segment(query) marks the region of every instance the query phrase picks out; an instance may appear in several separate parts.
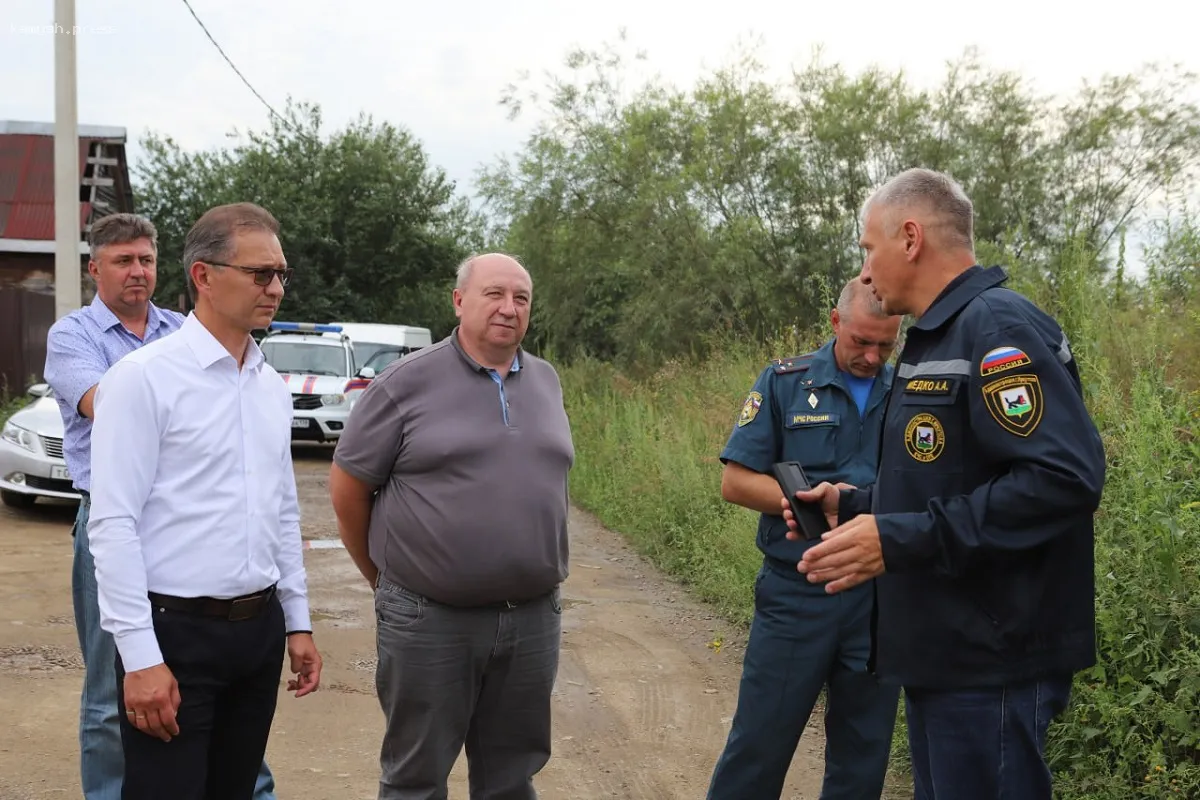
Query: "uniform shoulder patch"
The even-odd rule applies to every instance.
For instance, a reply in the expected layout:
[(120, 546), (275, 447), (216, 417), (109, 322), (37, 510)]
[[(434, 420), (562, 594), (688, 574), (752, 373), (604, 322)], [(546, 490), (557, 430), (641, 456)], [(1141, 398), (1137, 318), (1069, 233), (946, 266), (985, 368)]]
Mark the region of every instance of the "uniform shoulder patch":
[(783, 359), (775, 359), (772, 363), (776, 374), (796, 373), (805, 371), (810, 367), (813, 360), (813, 354), (809, 353), (803, 355), (790, 357)]
[(1017, 374), (997, 379), (986, 384), (982, 388), (986, 406), (990, 415), (1003, 429), (1017, 436), (1027, 437), (1039, 426), (1043, 413), (1043, 398), (1038, 376), (1031, 374)]
[(742, 427), (752, 422), (758, 414), (763, 399), (761, 394), (756, 391), (751, 391), (744, 403), (739, 415), (737, 426)]
[(1012, 346), (1003, 346), (991, 350), (985, 354), (980, 363), (980, 377), (986, 377), (1031, 364), (1031, 360), (1023, 350)]

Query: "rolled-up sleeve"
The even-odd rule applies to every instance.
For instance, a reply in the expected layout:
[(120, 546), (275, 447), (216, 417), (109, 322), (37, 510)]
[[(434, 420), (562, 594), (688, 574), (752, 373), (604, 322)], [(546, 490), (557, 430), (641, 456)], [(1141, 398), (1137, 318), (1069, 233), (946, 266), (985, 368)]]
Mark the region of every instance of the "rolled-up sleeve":
[(112, 634), (126, 671), (131, 672), (164, 663), (153, 626), (145, 564), (137, 527), (152, 487), (158, 464), (159, 446), (159, 419), (152, 388), (140, 363), (121, 360), (101, 379), (95, 401), (97, 412), (91, 442), (93, 463), (98, 466), (92, 483), (88, 538), (95, 565), (101, 628)]

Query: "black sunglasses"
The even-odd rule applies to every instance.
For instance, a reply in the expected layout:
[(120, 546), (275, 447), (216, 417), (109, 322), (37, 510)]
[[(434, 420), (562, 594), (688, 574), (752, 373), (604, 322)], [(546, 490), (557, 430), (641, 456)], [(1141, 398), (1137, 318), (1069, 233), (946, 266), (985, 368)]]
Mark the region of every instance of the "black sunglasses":
[(274, 277), (278, 277), (282, 286), (286, 288), (289, 284), (293, 272), (293, 268), (278, 269), (270, 267), (252, 267), (214, 262), (204, 262), (214, 266), (235, 268), (252, 275), (255, 284), (264, 287), (269, 286)]

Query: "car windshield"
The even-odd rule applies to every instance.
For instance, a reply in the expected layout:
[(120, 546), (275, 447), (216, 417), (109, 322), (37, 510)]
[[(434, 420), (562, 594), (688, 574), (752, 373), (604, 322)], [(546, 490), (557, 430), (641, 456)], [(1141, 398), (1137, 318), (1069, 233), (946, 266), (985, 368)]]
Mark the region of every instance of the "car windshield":
[(401, 348), (389, 347), (391, 348), (379, 349), (373, 354), (364, 366), (372, 368), (377, 374), (385, 367), (393, 361), (399, 358), (407, 352), (407, 348)]
[(313, 344), (285, 342), (265, 342), (262, 347), (265, 359), (277, 372), (284, 373), (332, 376), (344, 376), (346, 372), (346, 363), (345, 352), (341, 347)]
[(353, 347), (356, 363), (365, 366), (370, 365), (376, 354), (382, 350), (387, 349), (394, 349), (396, 345), (390, 345), (379, 343), (359, 341), (354, 341)]

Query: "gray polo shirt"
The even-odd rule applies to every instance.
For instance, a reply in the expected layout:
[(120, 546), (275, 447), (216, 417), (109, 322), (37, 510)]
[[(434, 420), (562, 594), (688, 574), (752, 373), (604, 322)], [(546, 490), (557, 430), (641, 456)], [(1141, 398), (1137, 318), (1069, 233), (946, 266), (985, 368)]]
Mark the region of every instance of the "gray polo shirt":
[(558, 376), (549, 363), (520, 350), (506, 379), (477, 363), (460, 348), (456, 329), (448, 338), (394, 362), (372, 381), (355, 406), (334, 453), (334, 462), (349, 474), (377, 488), (368, 535), (370, 557), (385, 579), (444, 604), (470, 606), (533, 598), (552, 591), (568, 575), (568, 474), (574, 462), (574, 449)]

